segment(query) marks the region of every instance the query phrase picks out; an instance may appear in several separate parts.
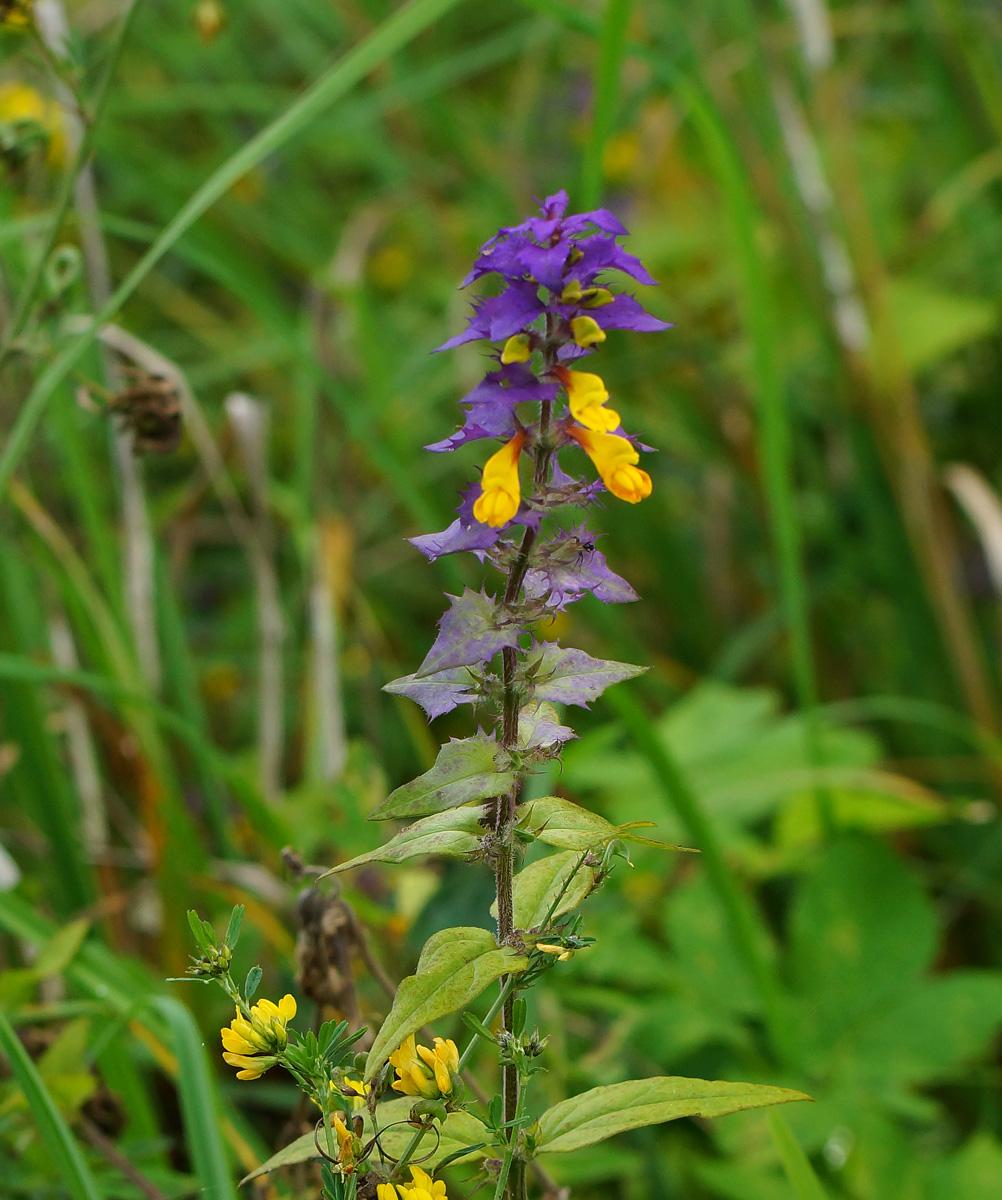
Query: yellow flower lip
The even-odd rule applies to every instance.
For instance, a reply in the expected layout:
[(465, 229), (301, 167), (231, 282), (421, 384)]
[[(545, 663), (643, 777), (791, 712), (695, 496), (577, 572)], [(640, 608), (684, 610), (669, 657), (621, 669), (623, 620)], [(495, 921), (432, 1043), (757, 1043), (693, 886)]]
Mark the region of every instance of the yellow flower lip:
[(577, 316), (570, 321), (571, 333), (576, 344), (581, 347), (586, 348), (605, 341), (607, 335), (594, 318), (587, 316)]
[(618, 428), (621, 422), (620, 413), (605, 406), (609, 394), (601, 377), (596, 374), (571, 370), (557, 365), (552, 371), (565, 389), (573, 418), (588, 429), (601, 432), (607, 432)]
[(567, 434), (579, 443), (594, 463), (605, 485), (612, 494), (630, 503), (636, 503), (652, 494), (652, 482), (648, 473), (635, 466), (639, 461), (639, 453), (626, 438), (606, 432), (597, 432), (578, 426), (570, 425), (567, 429)]
[(520, 431), (489, 459), (484, 467), (481, 483), (481, 494), (473, 506), (473, 514), (476, 520), (493, 528), (499, 528), (515, 517), (521, 502), (521, 496), (518, 469), (519, 456), (526, 436), (524, 429)]
[(531, 357), (532, 352), (530, 335), (526, 333), (520, 333), (508, 338), (502, 351), (500, 360), (502, 364), (519, 363), (528, 361)]

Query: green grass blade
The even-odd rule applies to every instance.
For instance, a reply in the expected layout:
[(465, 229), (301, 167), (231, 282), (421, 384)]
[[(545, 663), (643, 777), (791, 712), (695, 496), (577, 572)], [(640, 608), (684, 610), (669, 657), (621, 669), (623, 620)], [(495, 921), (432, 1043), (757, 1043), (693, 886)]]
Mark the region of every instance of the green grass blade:
[(798, 1200), (828, 1200), (827, 1194), (821, 1184), (810, 1161), (795, 1137), (786, 1119), (772, 1109), (768, 1114), (771, 1133), (786, 1174)]
[[(804, 713), (805, 736), (810, 761), (816, 768), (824, 765), (820, 726), (816, 712), (818, 692), (811, 643), (800, 528), (793, 483), (793, 447), (785, 389), (776, 354), (780, 338), (775, 302), (769, 280), (769, 269), (760, 252), (756, 235), (757, 207), (737, 152), (722, 119), (698, 86), (688, 81), (681, 92), (701, 135), (725, 198), (732, 225), (744, 317), (752, 345), (754, 387), (758, 406), (758, 441), (770, 527), (778, 567), (780, 597), (790, 635), (793, 676), (798, 702)], [(821, 826), (829, 835), (834, 829), (832, 797), (819, 787), (816, 796)]]
[(332, 66), (283, 113), (235, 153), (208, 178), (169, 223), (96, 316), (89, 329), (61, 353), (41, 374), (20, 410), (0, 456), (0, 493), (4, 493), (52, 394), (95, 340), (101, 324), (112, 318), (159, 261), (186, 231), (247, 172), (255, 167), (304, 128), (317, 115), (351, 89), (369, 73), (461, 0), (415, 0), (405, 5)]
[(0, 1049), (9, 1062), (13, 1076), (25, 1097), (54, 1164), (58, 1164), (62, 1178), (74, 1200), (101, 1200), (101, 1196), (79, 1146), (45, 1086), (38, 1071), (5, 1015), (0, 1011)]
[(187, 1008), (174, 997), (158, 997), (153, 1003), (165, 1018), (170, 1029), (173, 1048), (178, 1060), (178, 1086), (187, 1147), (193, 1167), (201, 1185), (201, 1194), (208, 1200), (237, 1200), (237, 1194), (221, 1128), (221, 1106), (217, 1086), (210, 1072), (201, 1034)]
[(621, 71), (626, 48), (626, 32), (633, 0), (607, 0), (599, 35), (599, 55), (596, 74), (594, 104), (591, 134), (585, 152), (579, 189), (579, 202), (582, 209), (594, 209), (600, 201), (602, 188), (602, 162), (605, 146), (613, 131), (619, 105)]

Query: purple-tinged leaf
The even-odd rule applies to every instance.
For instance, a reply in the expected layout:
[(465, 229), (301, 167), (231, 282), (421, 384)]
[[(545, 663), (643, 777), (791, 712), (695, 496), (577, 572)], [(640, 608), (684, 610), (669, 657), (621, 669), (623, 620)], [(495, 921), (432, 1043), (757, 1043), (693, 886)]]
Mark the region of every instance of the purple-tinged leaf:
[(498, 769), (496, 760), (499, 750), (496, 740), (479, 730), (475, 736), (465, 739), (454, 739), (441, 747), (434, 766), (421, 776), (397, 789), (369, 816), (370, 821), (400, 817), (407, 818), (426, 816), (466, 804), (503, 795), (515, 785), (516, 777), (512, 771)]
[(569, 703), (585, 707), (611, 685), (643, 674), (648, 668), (610, 660), (597, 659), (578, 649), (565, 649), (554, 643), (543, 643), (534, 647), (527, 656), (525, 664), (526, 676), (533, 681), (535, 698), (560, 703)]
[(416, 678), (423, 678), (453, 667), (478, 665), (491, 660), (503, 647), (517, 647), (520, 631), (516, 624), (501, 624), (495, 600), (482, 592), (475, 592), (467, 587), (461, 597), (449, 596), (450, 608), (440, 621), (438, 636), (417, 673)]
[(424, 709), (430, 721), (465, 703), (476, 703), (480, 696), (479, 685), (467, 667), (460, 667), (443, 671), (420, 679), (413, 674), (401, 677), (385, 685), (382, 690), (392, 694), (404, 696), (418, 703)]
[(523, 750), (548, 749), (578, 736), (570, 727), (562, 725), (556, 708), (548, 701), (532, 700), (520, 710), (518, 721), (518, 749)]
[(595, 548), (593, 541), (598, 535), (590, 531), (582, 524), (568, 531), (563, 531), (537, 549), (533, 566), (526, 575), (525, 587), (528, 598), (545, 600), (547, 607), (560, 611), (586, 593), (591, 592), (604, 603), (630, 602), (639, 598), (628, 582), (609, 568), (603, 554)]
[(502, 532), (502, 528), (493, 528), (475, 521), (468, 523), (458, 518), (446, 529), (438, 533), (421, 535), (406, 539), (432, 562), (445, 555), (467, 551), (475, 552), (480, 556), (497, 542)]

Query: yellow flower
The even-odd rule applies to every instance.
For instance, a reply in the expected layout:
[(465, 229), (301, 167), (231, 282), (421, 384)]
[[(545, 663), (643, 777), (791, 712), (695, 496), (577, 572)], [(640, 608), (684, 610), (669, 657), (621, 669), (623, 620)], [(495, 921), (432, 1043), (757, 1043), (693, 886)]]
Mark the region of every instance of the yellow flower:
[(604, 407), (609, 395), (602, 379), (596, 374), (574, 371), (558, 366), (553, 371), (566, 390), (571, 413), (577, 421), (588, 429), (601, 432), (615, 430), (620, 424), (620, 414), (614, 410)]
[(287, 1024), (296, 1016), (297, 1006), (294, 997), (287, 993), (277, 1004), (264, 998), (251, 1008), (249, 1020), (239, 1009), (229, 1027), (221, 1030), (224, 1060), (231, 1065), (242, 1067), (237, 1077), (249, 1079), (258, 1077), (276, 1061), (272, 1056), (263, 1063), (250, 1057), (261, 1054), (270, 1054), (285, 1047), (288, 1041)]
[[(337, 1090), (340, 1095), (349, 1101), (353, 1112), (360, 1111), (366, 1105), (366, 1098), (371, 1090), (370, 1086), (362, 1081), (345, 1078), (341, 1086), (336, 1085), (332, 1082), (331, 1086), (332, 1090)], [(356, 1095), (346, 1095), (345, 1088), (351, 1089)]]
[(521, 429), (508, 443), (488, 459), (485, 465), (481, 482), (482, 491), (473, 508), (473, 515), (477, 521), (495, 528), (503, 526), (516, 515), (520, 504), (520, 487), (518, 471), (519, 454), (525, 439), (525, 432)]
[(448, 1200), (444, 1181), (434, 1179), (420, 1167), (410, 1167), (412, 1178), (411, 1184), (399, 1184), (395, 1186), (390, 1184), (378, 1184), (377, 1189), (377, 1200)]
[(0, 0), (0, 28), (11, 30), (20, 30), (28, 28), (32, 19), (32, 0)]
[(563, 946), (543, 943), (536, 943), (535, 948), (537, 951), (556, 956), (558, 961), (567, 961), (572, 958), (574, 954), (574, 950)]
[(521, 333), (512, 336), (506, 342), (501, 355), (501, 363), (505, 364), (528, 361), (531, 357), (531, 340), (529, 334)]
[(596, 432), (572, 425), (567, 431), (582, 447), (592, 460), (609, 491), (619, 498), (631, 503), (636, 503), (650, 495), (652, 490), (652, 483), (649, 475), (635, 465), (639, 460), (639, 454), (626, 438), (606, 432)]
[(237, 1079), (257, 1079), (268, 1070), (277, 1060), (271, 1056), (257, 1058), (224, 1051), (223, 1058), (229, 1065), (241, 1068), (237, 1073)]
[(586, 348), (605, 341), (607, 336), (605, 332), (592, 317), (580, 316), (572, 319), (570, 323), (573, 339), (578, 346)]
[(590, 287), (583, 290), (579, 280), (573, 279), (566, 284), (560, 296), (560, 302), (567, 304), (580, 304), (585, 307), (592, 308), (600, 307), (610, 303), (614, 300), (614, 296), (608, 289), (601, 287)]
[(10, 81), (0, 84), (0, 125), (24, 126), (37, 126), (45, 136), (48, 144), (47, 157), (50, 164), (57, 165), (65, 158), (66, 142), (62, 111), (58, 103), (26, 84)]
[(434, 1038), (434, 1049), (416, 1045), (415, 1038), (412, 1034), (388, 1059), (394, 1067), (398, 1078), (392, 1085), (393, 1089), (405, 1095), (435, 1099), (451, 1095), (453, 1090), (452, 1075), (459, 1073), (459, 1053), (454, 1041)]
[(332, 1115), (332, 1124), (338, 1143), (338, 1165), (344, 1173), (352, 1173), (356, 1162), (354, 1150), (354, 1132), (348, 1128), (339, 1114), (335, 1111)]

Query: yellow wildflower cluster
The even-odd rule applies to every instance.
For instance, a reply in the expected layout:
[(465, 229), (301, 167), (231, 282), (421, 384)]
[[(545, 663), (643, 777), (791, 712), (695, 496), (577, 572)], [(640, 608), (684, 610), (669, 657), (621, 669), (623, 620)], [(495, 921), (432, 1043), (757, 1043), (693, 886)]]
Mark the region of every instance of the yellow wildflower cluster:
[(284, 1049), (288, 1040), (287, 1025), (296, 1015), (297, 1005), (293, 995), (287, 994), (277, 1004), (265, 998), (251, 1007), (249, 1020), (237, 1008), (236, 1015), (229, 1027), (221, 1030), (224, 1060), (230, 1065), (241, 1068), (236, 1075), (238, 1079), (256, 1079), (273, 1065), (275, 1051)]
[(446, 1186), (441, 1180), (435, 1181), (429, 1174), (418, 1167), (411, 1166), (412, 1182), (408, 1185), (379, 1184), (377, 1188), (377, 1200), (447, 1200)]
[(415, 1038), (412, 1034), (388, 1059), (394, 1067), (398, 1078), (392, 1085), (392, 1089), (408, 1096), (419, 1096), (429, 1099), (447, 1098), (454, 1091), (453, 1076), (459, 1074), (459, 1053), (454, 1041), (440, 1038), (434, 1038), (434, 1049), (416, 1045)]

